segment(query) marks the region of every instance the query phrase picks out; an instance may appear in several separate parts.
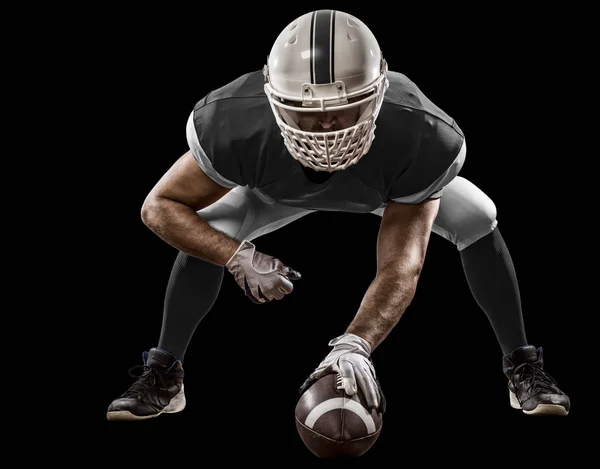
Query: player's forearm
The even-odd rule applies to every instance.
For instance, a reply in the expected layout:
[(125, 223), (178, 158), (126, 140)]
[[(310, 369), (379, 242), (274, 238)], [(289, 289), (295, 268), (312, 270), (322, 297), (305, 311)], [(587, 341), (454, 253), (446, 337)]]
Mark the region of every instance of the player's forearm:
[(177, 249), (190, 255), (221, 266), (225, 265), (241, 244), (228, 236), (216, 230), (198, 215), (195, 210), (188, 206), (165, 198), (157, 198), (146, 202), (142, 210), (142, 219), (147, 227), (164, 241)]
[(380, 270), (366, 292), (356, 315), (346, 331), (359, 336), (368, 341), (373, 351), (393, 329), (412, 300), (415, 293), (420, 271), (417, 267), (390, 266)]

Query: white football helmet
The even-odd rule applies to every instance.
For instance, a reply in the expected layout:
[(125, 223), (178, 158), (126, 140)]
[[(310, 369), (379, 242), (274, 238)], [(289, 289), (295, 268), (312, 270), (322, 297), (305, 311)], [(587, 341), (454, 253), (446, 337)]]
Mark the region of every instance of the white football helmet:
[[(290, 23), (280, 34), (273, 45), (263, 70), (266, 82), (264, 87), (287, 148), (291, 155), (302, 164), (314, 170), (331, 172), (344, 169), (355, 163), (367, 153), (374, 138), (375, 122), (382, 105), (384, 93), (389, 85), (387, 77), (387, 65), (374, 35), (362, 21), (344, 12), (332, 10), (320, 10), (304, 14)], [(355, 124), (345, 128), (322, 132), (302, 131), (298, 124), (298, 114), (304, 112), (324, 112), (337, 111), (357, 107), (359, 117)]]

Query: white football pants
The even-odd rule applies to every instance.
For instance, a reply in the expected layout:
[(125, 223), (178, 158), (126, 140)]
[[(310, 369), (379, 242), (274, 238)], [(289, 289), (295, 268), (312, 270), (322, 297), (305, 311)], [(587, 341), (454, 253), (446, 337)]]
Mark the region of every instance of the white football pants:
[[(238, 186), (211, 205), (197, 212), (205, 220), (214, 228), (226, 234), (237, 241), (252, 240), (278, 229), (314, 211), (308, 209), (285, 206), (256, 191), (251, 190), (244, 186)], [(474, 184), (462, 177), (456, 176), (443, 190), (439, 211), (433, 226), (432, 231), (448, 240), (457, 246), (458, 250), (462, 250), (495, 229), (497, 224), (495, 203)], [(382, 217), (385, 207), (381, 207), (371, 213)]]

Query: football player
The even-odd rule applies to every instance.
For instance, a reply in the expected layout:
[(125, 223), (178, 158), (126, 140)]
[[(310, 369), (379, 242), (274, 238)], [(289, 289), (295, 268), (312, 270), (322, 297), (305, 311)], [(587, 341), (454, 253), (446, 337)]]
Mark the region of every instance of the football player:
[(258, 251), (252, 241), (317, 210), (371, 214), (382, 217), (377, 242), (377, 271), (350, 325), (329, 343), (331, 350), (299, 389), (301, 393), (324, 374), (337, 372), (339, 386), (351, 395), (361, 389), (371, 407), (385, 411), (385, 400), (370, 355), (394, 328), (413, 298), (432, 231), (457, 246), (472, 295), (489, 319), (501, 348), (511, 406), (528, 414), (568, 415), (571, 401), (543, 367), (542, 349), (528, 343), (525, 333), (518, 285), (511, 257), (497, 223), (495, 203), (480, 189), (458, 174), (466, 159), (466, 137), (455, 120), (426, 97), (417, 85), (401, 73), (390, 71), (374, 34), (360, 19), (341, 11), (321, 10), (303, 14), (284, 28), (275, 41), (263, 69), (251, 72), (207, 94), (195, 105), (187, 124), (188, 152), (181, 156), (156, 184), (143, 203), (142, 218), (147, 227), (168, 244), (179, 250), (167, 287), (162, 328), (158, 344), (143, 355), (142, 373), (131, 387), (108, 406), (108, 420), (140, 420), (180, 411), (185, 407), (183, 359), (193, 333), (217, 298), (225, 271), (232, 275), (243, 292), (256, 304), (279, 300), (291, 293), (301, 274), (271, 255)]

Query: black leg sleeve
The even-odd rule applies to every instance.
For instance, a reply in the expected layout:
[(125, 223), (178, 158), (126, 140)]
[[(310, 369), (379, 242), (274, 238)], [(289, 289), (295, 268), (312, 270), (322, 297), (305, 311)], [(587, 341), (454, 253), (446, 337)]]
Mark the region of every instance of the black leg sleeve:
[(486, 314), (493, 328), (504, 354), (508, 354), (516, 348), (527, 344), (521, 305), (521, 299), (515, 269), (508, 249), (498, 227), (492, 232), (461, 251), (461, 259), (466, 277), (474, 298)]
[(207, 262), (180, 252), (175, 261), (168, 284), (165, 297), (161, 332), (158, 347), (170, 353), (183, 362), (184, 355), (197, 326), (213, 305), (216, 300), (221, 287), (224, 274), (224, 267)]

